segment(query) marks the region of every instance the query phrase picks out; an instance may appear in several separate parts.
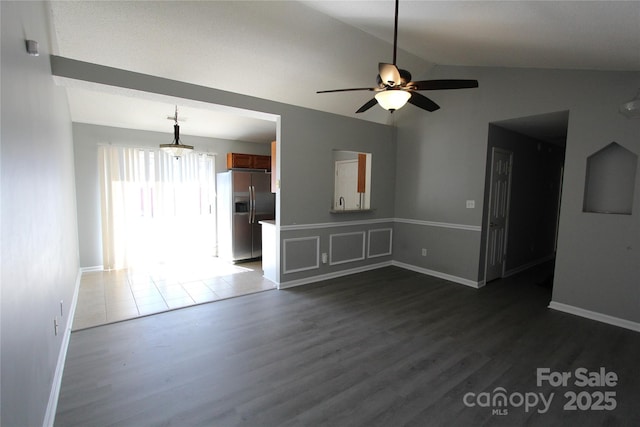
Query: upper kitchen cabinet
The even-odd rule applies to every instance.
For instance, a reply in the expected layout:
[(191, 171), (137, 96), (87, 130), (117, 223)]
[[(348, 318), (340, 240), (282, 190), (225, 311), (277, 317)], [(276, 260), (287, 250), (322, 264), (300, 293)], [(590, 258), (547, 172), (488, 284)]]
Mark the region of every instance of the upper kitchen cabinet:
[(271, 156), (237, 153), (227, 153), (227, 169), (234, 169), (243, 168), (248, 169), (258, 169), (271, 171)]

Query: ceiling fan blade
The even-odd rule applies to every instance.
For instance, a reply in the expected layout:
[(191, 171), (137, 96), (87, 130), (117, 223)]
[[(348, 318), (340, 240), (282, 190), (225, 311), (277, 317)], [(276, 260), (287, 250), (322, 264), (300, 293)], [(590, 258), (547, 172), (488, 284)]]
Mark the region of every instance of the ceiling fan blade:
[(400, 84), (401, 80), (400, 73), (397, 67), (393, 64), (383, 63), (379, 63), (379, 75), (383, 83), (389, 86), (394, 86)]
[(411, 82), (407, 84), (407, 87), (411, 87), (415, 90), (436, 90), (457, 89), (474, 88), (478, 87), (478, 82), (479, 81), (475, 80), (442, 79), (444, 80), (430, 80)]
[(372, 98), (372, 99), (359, 108), (356, 112), (357, 113), (361, 113), (366, 111), (377, 104), (377, 100), (374, 98)]
[(414, 105), (427, 111), (432, 112), (441, 108), (435, 102), (428, 98), (416, 92), (411, 92), (411, 96), (408, 101), (410, 103)]
[(373, 91), (377, 89), (373, 88), (347, 88), (345, 89), (340, 89), (328, 90), (318, 91), (315, 93), (331, 93), (338, 92), (357, 91), (364, 91), (362, 90)]

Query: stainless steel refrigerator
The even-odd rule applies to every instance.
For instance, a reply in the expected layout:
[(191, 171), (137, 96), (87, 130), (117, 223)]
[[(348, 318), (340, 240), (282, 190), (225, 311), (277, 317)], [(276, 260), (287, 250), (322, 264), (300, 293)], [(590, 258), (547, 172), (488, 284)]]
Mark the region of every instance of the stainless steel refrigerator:
[(275, 194), (271, 193), (270, 184), (271, 176), (269, 172), (259, 171), (232, 170), (217, 174), (218, 238), (218, 256), (232, 262), (260, 257), (262, 253), (262, 242), (261, 225), (259, 221), (275, 219)]

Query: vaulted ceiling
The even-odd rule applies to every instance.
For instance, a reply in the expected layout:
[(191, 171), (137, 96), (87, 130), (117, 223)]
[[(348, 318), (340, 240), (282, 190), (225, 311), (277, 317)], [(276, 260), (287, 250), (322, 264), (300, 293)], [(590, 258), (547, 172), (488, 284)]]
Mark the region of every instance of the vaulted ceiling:
[[(53, 1), (51, 5), (55, 54), (62, 56), (348, 116), (355, 116), (355, 110), (372, 96), (367, 92), (316, 94), (317, 90), (350, 87), (365, 87), (375, 84), (378, 62), (392, 62), (394, 0), (362, 1), (115, 1)], [(640, 71), (640, 1), (416, 1), (400, 0), (398, 65), (411, 71), (416, 79), (425, 78), (433, 65), (446, 65)], [(184, 134), (268, 142), (276, 132), (273, 123), (227, 113), (221, 108), (200, 110), (173, 100), (161, 102), (71, 86), (68, 90), (73, 121), (169, 132), (173, 129), (165, 117), (172, 115), (176, 103), (187, 118), (181, 129)], [(376, 107), (356, 117), (383, 123), (389, 121), (389, 113)]]

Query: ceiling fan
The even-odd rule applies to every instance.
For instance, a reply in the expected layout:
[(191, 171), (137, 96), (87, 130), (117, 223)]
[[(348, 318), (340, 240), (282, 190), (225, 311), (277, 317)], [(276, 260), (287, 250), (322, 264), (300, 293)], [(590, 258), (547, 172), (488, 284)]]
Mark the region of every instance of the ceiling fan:
[(398, 15), (398, 8), (399, 0), (395, 1), (395, 9), (394, 37), (393, 56), (393, 63), (379, 63), (376, 87), (368, 88), (352, 88), (317, 91), (317, 93), (325, 93), (355, 91), (370, 91), (377, 92), (374, 97), (358, 109), (355, 113), (362, 113), (379, 103), (383, 108), (392, 112), (402, 107), (408, 102), (418, 107), (431, 112), (441, 108), (435, 102), (416, 91), (474, 88), (478, 87), (477, 80), (444, 79), (436, 80), (413, 81), (410, 73), (406, 70), (396, 67), (397, 45)]

